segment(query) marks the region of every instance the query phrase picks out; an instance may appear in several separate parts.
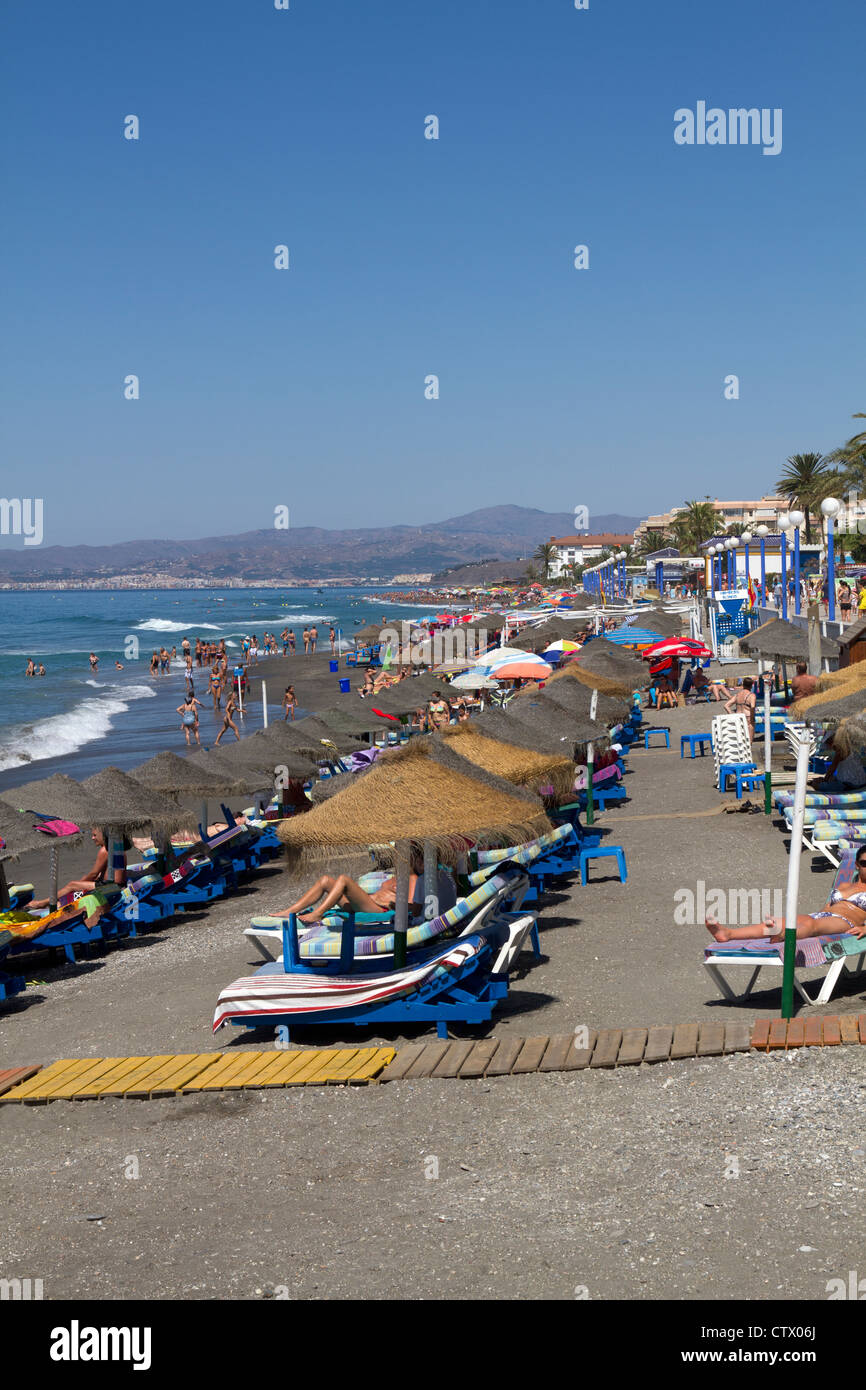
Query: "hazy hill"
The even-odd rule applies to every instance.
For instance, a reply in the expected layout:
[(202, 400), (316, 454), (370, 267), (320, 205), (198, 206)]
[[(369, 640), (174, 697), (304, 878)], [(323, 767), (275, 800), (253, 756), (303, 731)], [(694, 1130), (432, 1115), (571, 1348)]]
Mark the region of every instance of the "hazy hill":
[[(101, 578), (158, 571), (180, 578), (198, 577), (259, 579), (316, 580), (336, 575), (349, 577), (388, 576), (402, 572), (432, 572), (486, 558), (513, 559), (527, 554), (552, 535), (573, 533), (574, 521), (572, 513), (554, 513), (512, 505), (500, 505), (424, 525), (334, 530), (312, 527), (260, 531), (188, 541), (144, 540), (97, 546), (52, 546), (0, 549), (0, 581)], [(590, 519), (593, 531), (633, 531), (640, 518), (601, 514)]]

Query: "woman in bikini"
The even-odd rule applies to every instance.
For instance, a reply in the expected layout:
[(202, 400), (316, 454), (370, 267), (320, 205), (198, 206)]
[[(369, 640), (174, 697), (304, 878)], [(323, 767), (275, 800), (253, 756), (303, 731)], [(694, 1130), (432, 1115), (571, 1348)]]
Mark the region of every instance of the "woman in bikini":
[(240, 735), (238, 729), (233, 720), (233, 715), (237, 708), (233, 691), (229, 696), (224, 714), (223, 726), (215, 740), (215, 746), (218, 746), (222, 737), (230, 727), (235, 732), (236, 738), (240, 742)]
[[(800, 939), (824, 935), (847, 934), (860, 938), (866, 937), (866, 844), (857, 852), (856, 863), (857, 877), (851, 882), (833, 889), (825, 909), (806, 915), (797, 915), (796, 936)], [(761, 924), (739, 927), (724, 927), (712, 916), (708, 914), (705, 924), (717, 942), (722, 943), (734, 940), (766, 937), (777, 943), (784, 941), (785, 919), (767, 916)]]
[[(298, 914), (317, 904), (314, 912), (305, 912), (300, 921), (307, 924), (316, 924), (335, 906), (347, 907), (355, 911), (379, 913), (393, 908), (396, 901), (396, 875), (385, 879), (374, 892), (368, 893), (346, 874), (335, 877), (324, 875), (281, 915)], [(409, 905), (423, 908), (423, 858), (418, 850), (412, 847), (408, 895)]]
[(191, 689), (182, 704), (176, 708), (182, 719), (182, 727), (185, 737), (187, 746), (190, 746), (190, 731), (194, 733), (196, 744), (200, 747), (200, 739), (198, 709), (203, 707)]

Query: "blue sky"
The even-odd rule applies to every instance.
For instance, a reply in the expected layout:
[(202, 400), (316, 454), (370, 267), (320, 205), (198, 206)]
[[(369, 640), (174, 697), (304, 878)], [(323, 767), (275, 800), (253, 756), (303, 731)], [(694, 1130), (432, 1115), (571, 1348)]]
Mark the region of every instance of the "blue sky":
[[(861, 0), (594, 1), (582, 12), (569, 0), (293, 0), (285, 13), (268, 0), (143, 0), (141, 4), (8, 0), (2, 19), (3, 231), (3, 494), (44, 497), (47, 543), (226, 534), (270, 525), (275, 505), (289, 505), (293, 525), (374, 525), (442, 518), (496, 502), (641, 515), (695, 496), (748, 497), (771, 488), (788, 453), (833, 447), (855, 430), (849, 416), (863, 408), (864, 203), (862, 61), (866, 24)], [(677, 147), (673, 138), (675, 109), (708, 105), (783, 108), (783, 152), (769, 158), (756, 147)], [(142, 124), (138, 142), (123, 139), (123, 118), (134, 112)], [(123, 400), (126, 374), (140, 376), (141, 399)], [(291, 269), (273, 269), (273, 247), (289, 245)], [(573, 269), (575, 244), (590, 246), (590, 269)], [(723, 399), (726, 374), (740, 376), (740, 400)], [(440, 140), (424, 140), (426, 115), (440, 117)], [(439, 375), (440, 399), (424, 399), (424, 378)]]

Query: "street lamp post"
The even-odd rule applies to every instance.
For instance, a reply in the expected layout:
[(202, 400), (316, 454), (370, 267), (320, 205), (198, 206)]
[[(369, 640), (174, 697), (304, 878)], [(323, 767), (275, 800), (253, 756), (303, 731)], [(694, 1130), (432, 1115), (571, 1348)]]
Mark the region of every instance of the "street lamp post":
[(765, 544), (769, 529), (766, 525), (762, 524), (756, 527), (756, 534), (760, 541), (761, 587), (762, 603), (767, 606)]
[(793, 560), (795, 591), (795, 614), (799, 616), (801, 609), (800, 576), (800, 528), (806, 519), (803, 511), (795, 510), (790, 512), (789, 519), (794, 530), (794, 562)]
[(746, 586), (747, 593), (749, 592), (750, 574), (750, 556), (749, 547), (753, 538), (749, 531), (745, 530), (739, 539), (744, 546)]
[(617, 558), (619, 562), (620, 578), (621, 596), (625, 599), (627, 595), (627, 582), (625, 565), (626, 555), (625, 550), (618, 552)]
[(782, 618), (787, 622), (788, 612), (788, 599), (786, 565), (787, 561), (787, 532), (791, 527), (790, 517), (786, 512), (778, 517), (778, 523), (780, 534), (782, 600)]
[(740, 544), (740, 538), (735, 536), (730, 539), (731, 555), (732, 559), (733, 581), (733, 589), (736, 590), (738, 586), (737, 573), (737, 562), (736, 551)]
[(841, 507), (840, 500), (833, 498), (825, 498), (821, 504), (821, 511), (827, 522), (827, 543), (828, 547), (827, 570), (828, 594), (828, 614), (830, 621), (835, 621), (835, 565), (834, 542), (834, 519), (837, 515)]

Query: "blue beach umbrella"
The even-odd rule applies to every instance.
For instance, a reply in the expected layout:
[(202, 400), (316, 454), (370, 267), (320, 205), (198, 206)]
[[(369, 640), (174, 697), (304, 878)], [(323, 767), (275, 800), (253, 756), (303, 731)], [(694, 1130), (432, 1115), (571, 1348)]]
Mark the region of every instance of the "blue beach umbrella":
[(634, 627), (624, 627), (605, 634), (607, 640), (618, 645), (629, 646), (646, 646), (654, 644), (660, 640), (659, 634), (651, 631)]

